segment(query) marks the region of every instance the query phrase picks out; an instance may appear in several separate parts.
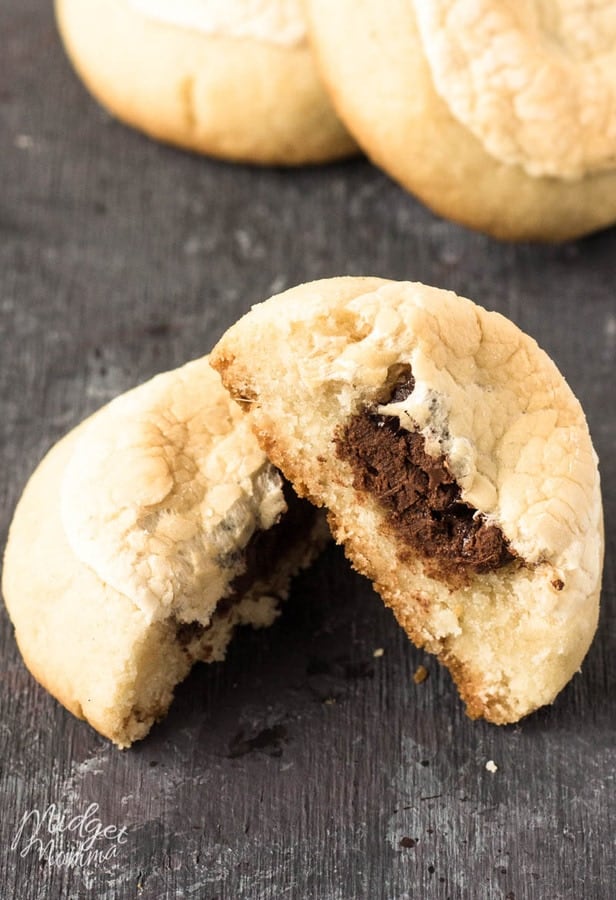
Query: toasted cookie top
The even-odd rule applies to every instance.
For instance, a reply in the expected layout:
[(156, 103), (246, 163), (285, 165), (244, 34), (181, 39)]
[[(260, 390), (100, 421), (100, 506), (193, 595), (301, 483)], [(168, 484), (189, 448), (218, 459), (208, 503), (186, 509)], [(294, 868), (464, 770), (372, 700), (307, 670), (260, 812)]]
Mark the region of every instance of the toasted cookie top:
[(229, 581), (240, 551), (256, 529), (268, 529), (285, 509), (280, 477), (266, 460), (238, 407), (232, 404), (206, 357), (157, 377), (111, 402), (84, 427), (65, 469), (61, 497), (62, 522), (75, 557), (93, 569), (100, 579), (131, 599), (151, 620), (179, 612), (184, 620), (206, 621)]
[(516, 5), (498, 0), (439, 0), (429, 3), (413, 0), (415, 13), (436, 89), (455, 117), (471, 131), (495, 158), (509, 164), (522, 166), (530, 175), (576, 178), (592, 172), (613, 169), (616, 165), (616, 10), (613, 3), (581, 4), (576, 0), (527, 0)]

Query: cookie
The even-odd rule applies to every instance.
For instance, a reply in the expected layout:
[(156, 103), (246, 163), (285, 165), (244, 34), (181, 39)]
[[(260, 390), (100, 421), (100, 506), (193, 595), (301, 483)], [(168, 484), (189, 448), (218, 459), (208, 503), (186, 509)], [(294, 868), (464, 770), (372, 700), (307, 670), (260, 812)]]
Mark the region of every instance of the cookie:
[(56, 17), (69, 58), (93, 95), (115, 116), (152, 137), (194, 151), (231, 160), (267, 164), (291, 165), (329, 161), (356, 152), (356, 146), (334, 113), (319, 78), (306, 37), (305, 23), (299, 0), (244, 0), (230, 4), (217, 0), (177, 0), (173, 4), (162, 0), (56, 0)]
[(576, 237), (616, 222), (616, 22), (611, 4), (539, 3), (512, 4), (497, 0), (389, 0), (382, 2), (307, 0), (306, 6), (316, 55), (338, 112), (367, 154), (382, 168), (439, 214), (499, 238), (555, 241)]
[(301, 495), (328, 509), (331, 528), (357, 570), (369, 577), (412, 641), (435, 655), (450, 671), (470, 714), (500, 724), (516, 721), (541, 705), (550, 703), (581, 665), (597, 626), (603, 552), (602, 509), (597, 462), (582, 409), (551, 359), (509, 320), (452, 293), (418, 284), (367, 278), (337, 278), (299, 286), (258, 305), (225, 334), (210, 357), (234, 397), (241, 401), (263, 448)]
[(236, 624), (267, 626), (276, 619), (278, 600), (286, 595), (291, 575), (309, 562), (325, 541), (325, 524), (308, 503), (298, 500), (260, 449), (238, 407), (229, 398), (206, 358), (159, 376), (111, 402), (54, 446), (31, 477), (13, 517), (4, 561), (3, 592), (22, 655), (33, 675), (69, 710), (123, 748), (146, 735), (154, 721), (166, 714), (175, 688), (196, 661), (221, 660)]

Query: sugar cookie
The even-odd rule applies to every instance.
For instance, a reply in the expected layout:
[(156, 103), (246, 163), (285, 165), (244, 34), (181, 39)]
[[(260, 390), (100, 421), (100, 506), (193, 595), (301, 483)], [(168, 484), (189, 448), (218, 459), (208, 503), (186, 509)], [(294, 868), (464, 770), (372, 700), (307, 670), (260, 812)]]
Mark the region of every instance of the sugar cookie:
[(596, 629), (603, 556), (602, 508), (596, 459), (581, 406), (549, 357), (508, 319), (449, 292), (421, 285), (366, 278), (338, 278), (298, 286), (257, 306), (227, 332), (212, 353), (211, 360), (235, 398), (243, 401), (259, 443), (300, 494), (329, 510), (330, 526), (356, 568), (370, 578), (413, 642), (434, 654), (449, 668), (470, 715), (501, 724), (515, 721), (553, 699), (580, 666)]
[(306, 38), (304, 17), (299, 0), (236, 0), (232, 3), (211, 0), (56, 0), (57, 20), (68, 55), (91, 92), (115, 116), (155, 138), (202, 153), (237, 161), (287, 165), (321, 162), (351, 154), (357, 149), (334, 113), (319, 79)]
[(568, 0), (533, 0), (518, 5), (498, 0), (364, 0), (306, 1), (316, 55), (339, 113), (368, 156), (439, 214), (503, 239), (561, 240), (579, 236), (616, 222), (616, 20), (613, 4), (581, 4)]
[(122, 748), (143, 737), (168, 708), (176, 685), (186, 676), (195, 660), (221, 660), (236, 624), (270, 625), (277, 616), (277, 601), (286, 594), (291, 575), (311, 560), (325, 540), (325, 527), (310, 505), (296, 498), (262, 453), (238, 407), (231, 401), (206, 358), (157, 377), (111, 402), (54, 446), (31, 477), (13, 518), (4, 561), (3, 592), (24, 660), (33, 674), (60, 702)]

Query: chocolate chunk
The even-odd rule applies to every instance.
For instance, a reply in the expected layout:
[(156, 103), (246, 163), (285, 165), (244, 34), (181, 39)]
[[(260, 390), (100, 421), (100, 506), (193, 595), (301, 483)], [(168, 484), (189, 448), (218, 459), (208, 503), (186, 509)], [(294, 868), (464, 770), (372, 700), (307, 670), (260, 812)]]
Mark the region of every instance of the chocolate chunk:
[(388, 399), (387, 402), (394, 403), (403, 402), (412, 392), (415, 385), (415, 380), (410, 365), (402, 365), (396, 374), (395, 382)]
[(176, 626), (176, 639), (182, 647), (186, 647), (195, 640), (199, 639), (206, 630), (206, 626), (196, 621), (191, 622), (179, 622)]
[[(425, 560), (430, 574), (452, 578), (457, 573), (483, 573), (495, 570), (511, 561), (514, 556), (499, 528), (486, 522), (486, 518), (462, 500), (460, 488), (449, 470), (444, 456), (433, 457), (426, 454), (424, 438), (418, 433), (401, 428), (396, 419), (365, 410), (351, 418), (336, 438), (337, 455), (351, 464), (354, 488), (375, 496), (386, 511), (388, 520), (400, 541)], [(412, 391), (414, 384), (411, 373), (407, 372), (400, 377), (389, 395), (393, 402), (406, 398)]]

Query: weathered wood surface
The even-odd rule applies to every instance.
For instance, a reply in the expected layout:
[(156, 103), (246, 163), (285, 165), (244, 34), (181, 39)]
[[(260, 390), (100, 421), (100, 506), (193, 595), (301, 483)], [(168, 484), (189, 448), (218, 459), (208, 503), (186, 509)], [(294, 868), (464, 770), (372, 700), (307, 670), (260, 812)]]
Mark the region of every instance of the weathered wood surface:
[[(615, 550), (616, 500), (614, 385), (616, 342), (616, 229), (560, 247), (508, 246), (438, 220), (364, 161), (293, 172), (224, 165), (162, 147), (115, 123), (92, 102), (70, 71), (56, 36), (49, 3), (38, 0), (5, 0), (0, 8), (0, 539), (4, 542), (12, 511), (26, 479), (48, 446), (90, 411), (145, 378), (208, 351), (223, 330), (255, 301), (296, 282), (345, 272), (416, 279), (454, 289), (510, 316), (552, 354), (585, 406), (602, 465), (606, 515), (607, 555), (601, 628), (582, 671), (554, 704), (516, 727), (498, 728), (466, 720), (447, 675), (408, 643), (369, 585), (351, 572), (335, 548), (297, 582), (284, 615), (270, 631), (239, 635), (225, 664), (197, 670), (178, 692), (170, 717), (130, 752), (118, 752), (83, 723), (74, 720), (33, 681), (20, 660), (6, 612), (1, 612), (0, 896), (10, 898), (157, 898), (371, 900), (616, 898), (615, 720), (616, 654)], [(23, 815), (52, 804), (72, 817), (96, 802), (102, 823), (127, 830), (106, 863), (53, 867), (11, 845)], [(411, 676), (422, 663), (431, 676), (418, 686)]]

